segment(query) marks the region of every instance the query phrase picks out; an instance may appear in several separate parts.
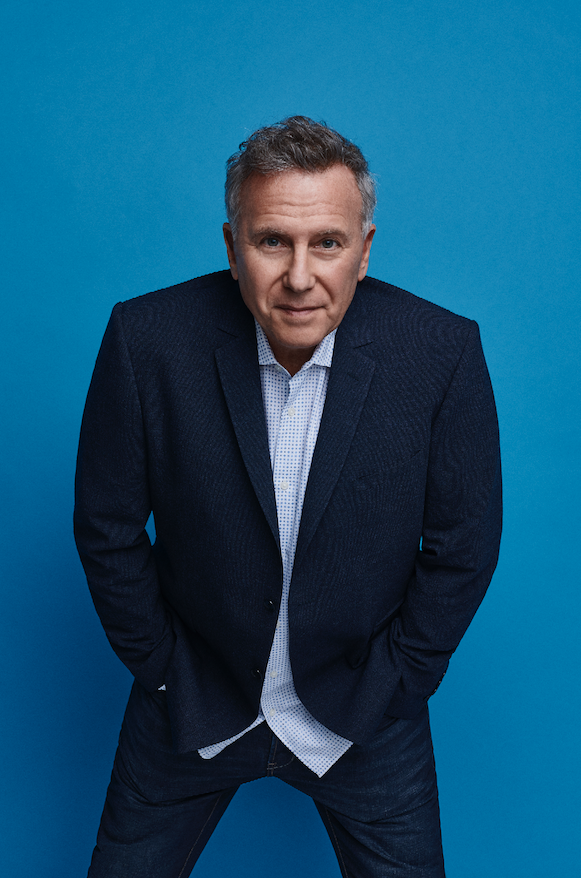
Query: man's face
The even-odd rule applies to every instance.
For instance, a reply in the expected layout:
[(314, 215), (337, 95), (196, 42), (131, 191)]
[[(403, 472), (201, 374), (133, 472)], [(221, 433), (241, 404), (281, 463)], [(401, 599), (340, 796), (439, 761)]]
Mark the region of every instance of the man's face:
[(235, 242), (228, 222), (223, 227), (232, 275), (239, 283), (243, 300), (265, 332), (277, 360), (293, 375), (311, 357), (315, 348), (325, 336), (339, 325), (353, 297), (357, 282), (365, 277), (375, 225), (364, 238), (361, 231), (362, 200), (353, 172), (339, 163), (322, 172), (286, 171), (271, 176), (253, 175), (243, 183), (237, 236)]

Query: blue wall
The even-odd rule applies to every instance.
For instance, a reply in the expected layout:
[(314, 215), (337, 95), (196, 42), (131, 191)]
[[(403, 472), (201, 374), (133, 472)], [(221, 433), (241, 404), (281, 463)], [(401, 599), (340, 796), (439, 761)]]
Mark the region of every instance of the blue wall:
[[(573, 874), (578, 863), (579, 747), (579, 585), (577, 501), (579, 471), (580, 69), (581, 14), (577, 3), (503, 0), (468, 5), (462, 0), (371, 0), (315, 4), (302, 0), (151, 3), (122, 0), (85, 5), (22, 0), (0, 13), (1, 63), (6, 85), (2, 117), (3, 229), (1, 430), (2, 648), (3, 691), (0, 874), (16, 878), (78, 878), (87, 869), (130, 678), (110, 651), (91, 604), (71, 535), (72, 482), (79, 422), (94, 358), (114, 302), (227, 266), (221, 236), (224, 161), (252, 129), (295, 112), (322, 118), (361, 145), (379, 179), (379, 206), (370, 273), (479, 321), (502, 420), (507, 515), (501, 562), (492, 588), (432, 705), (449, 878), (531, 878)], [(339, 878), (333, 855), (311, 802), (274, 780), (241, 790), (199, 863), (199, 878), (299, 874)]]

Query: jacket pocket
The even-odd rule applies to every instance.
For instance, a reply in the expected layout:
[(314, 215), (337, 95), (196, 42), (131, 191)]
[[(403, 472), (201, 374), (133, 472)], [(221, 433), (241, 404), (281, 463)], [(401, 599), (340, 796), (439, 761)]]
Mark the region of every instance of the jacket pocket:
[(376, 623), (362, 649), (358, 649), (352, 650), (348, 657), (349, 665), (354, 669), (358, 668), (367, 661), (371, 648), (374, 639), (384, 633), (398, 613), (401, 603), (400, 601), (397, 606)]
[(422, 453), (420, 449), (402, 460), (397, 460), (375, 469), (365, 470), (360, 472), (355, 476), (354, 481), (357, 490), (365, 490), (392, 477), (397, 472), (413, 465), (420, 461)]

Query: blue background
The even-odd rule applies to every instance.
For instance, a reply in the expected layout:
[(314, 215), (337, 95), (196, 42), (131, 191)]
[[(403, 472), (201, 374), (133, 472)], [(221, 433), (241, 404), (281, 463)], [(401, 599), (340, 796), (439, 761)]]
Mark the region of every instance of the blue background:
[[(373, 0), (327, 3), (245, 1), (52, 3), (22, 0), (1, 12), (3, 212), (1, 505), (2, 575), (1, 874), (15, 878), (78, 878), (88, 866), (130, 679), (106, 643), (90, 601), (71, 534), (73, 471), (82, 406), (102, 332), (114, 302), (227, 266), (221, 235), (224, 161), (254, 128), (297, 112), (324, 120), (361, 145), (380, 184), (370, 273), (479, 321), (497, 397), (503, 442), (507, 513), (501, 561), (493, 585), (431, 705), (449, 878), (531, 878), (574, 874), (578, 864), (579, 760), (579, 352), (580, 188), (579, 173), (581, 18), (578, 3), (511, 0), (466, 4), (465, 0)], [(199, 876), (339, 876), (334, 855), (311, 802), (274, 779), (241, 789), (198, 865)]]

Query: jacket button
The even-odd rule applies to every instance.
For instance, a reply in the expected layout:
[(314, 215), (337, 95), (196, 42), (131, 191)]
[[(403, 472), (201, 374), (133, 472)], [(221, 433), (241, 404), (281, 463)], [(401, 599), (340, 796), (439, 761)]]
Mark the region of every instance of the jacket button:
[(275, 602), (269, 599), (265, 599), (264, 601), (264, 605), (266, 609), (272, 612), (275, 608)]
[(256, 668), (251, 670), (251, 674), (256, 680), (262, 679), (262, 673), (260, 669)]

